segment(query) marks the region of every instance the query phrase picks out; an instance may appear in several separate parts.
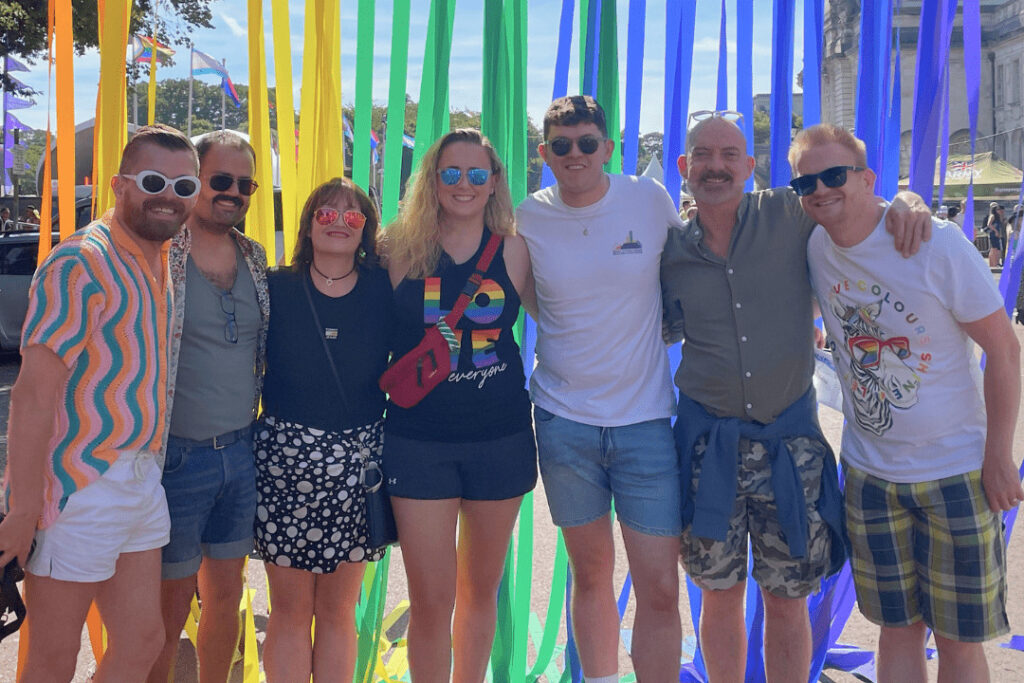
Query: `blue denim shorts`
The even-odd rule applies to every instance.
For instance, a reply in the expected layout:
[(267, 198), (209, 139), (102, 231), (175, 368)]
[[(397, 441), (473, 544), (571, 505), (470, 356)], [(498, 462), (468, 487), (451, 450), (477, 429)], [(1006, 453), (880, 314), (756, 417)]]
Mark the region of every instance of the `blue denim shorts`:
[(609, 512), (614, 497), (616, 513), (621, 523), (641, 533), (656, 536), (675, 536), (681, 533), (681, 502), (679, 464), (669, 418), (664, 418), (618, 427), (598, 427), (559, 417), (535, 405), (534, 416), (540, 469), (553, 523), (561, 527), (579, 526), (595, 521)]
[(166, 494), (171, 523), (170, 541), (162, 550), (162, 578), (166, 580), (188, 577), (198, 572), (203, 555), (215, 559), (232, 559), (244, 557), (253, 550), (253, 528), (256, 509), (255, 467), (250, 429), (245, 436), (222, 448), (210, 446), (196, 446), (195, 442), (173, 436), (169, 437), (162, 481)]

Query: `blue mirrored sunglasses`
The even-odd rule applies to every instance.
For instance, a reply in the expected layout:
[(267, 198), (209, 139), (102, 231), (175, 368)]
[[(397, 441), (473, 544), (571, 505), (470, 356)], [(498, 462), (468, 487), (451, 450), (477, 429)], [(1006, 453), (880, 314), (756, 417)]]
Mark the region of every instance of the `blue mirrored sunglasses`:
[[(488, 180), (491, 174), (491, 170), (484, 168), (471, 168), (465, 171), (468, 182), (472, 185), (477, 186), (483, 186)], [(459, 183), (463, 173), (462, 169), (455, 167), (448, 167), (438, 171), (442, 183), (447, 186), (453, 186)]]

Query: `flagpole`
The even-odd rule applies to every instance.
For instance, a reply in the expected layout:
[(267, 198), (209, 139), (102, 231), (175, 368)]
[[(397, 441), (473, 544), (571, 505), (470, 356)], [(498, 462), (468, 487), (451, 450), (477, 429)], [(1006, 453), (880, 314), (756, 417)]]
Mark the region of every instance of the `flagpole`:
[[(224, 84), (222, 80), (222, 86), (221, 90), (222, 98), (222, 105), (221, 130), (225, 130), (226, 126), (225, 124), (226, 118), (226, 94), (224, 88)], [(224, 68), (224, 72), (226, 75), (226, 57), (222, 61), (222, 67)]]
[[(0, 164), (4, 168), (0, 172), (0, 196), (6, 195), (6, 181), (7, 177), (6, 156), (7, 148), (6, 144), (7, 130), (7, 93), (6, 80), (9, 69), (8, 56), (4, 54), (3, 65), (3, 74), (2, 87), (0, 87), (0, 91), (3, 97), (3, 132), (0, 136)], [(17, 222), (17, 215), (13, 218)]]
[(194, 48), (190, 45), (190, 67), (188, 89), (188, 102), (187, 125), (187, 135), (190, 139), (192, 136), (193, 99), (193, 52)]

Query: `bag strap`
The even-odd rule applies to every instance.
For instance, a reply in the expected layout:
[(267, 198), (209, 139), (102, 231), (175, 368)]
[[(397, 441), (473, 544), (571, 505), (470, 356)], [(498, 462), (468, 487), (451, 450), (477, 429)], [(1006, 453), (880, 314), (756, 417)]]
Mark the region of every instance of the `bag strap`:
[(323, 327), (321, 323), (310, 292), (308, 271), (301, 273), (303, 287), (316, 329), (317, 337), (320, 339), (334, 378), (336, 386), (342, 401), (342, 406), (347, 413), (349, 410), (349, 404), (334, 360), (326, 341)]
[[(474, 272), (468, 279), (453, 308), (442, 320), (449, 329), (454, 329), (464, 313), (470, 302), (474, 298), (482, 283), (484, 273), (488, 270), (502, 240), (502, 236), (492, 233), (484, 250), (476, 264)], [(445, 331), (442, 326), (441, 330), (443, 335)], [(447, 339), (449, 335), (444, 335)]]

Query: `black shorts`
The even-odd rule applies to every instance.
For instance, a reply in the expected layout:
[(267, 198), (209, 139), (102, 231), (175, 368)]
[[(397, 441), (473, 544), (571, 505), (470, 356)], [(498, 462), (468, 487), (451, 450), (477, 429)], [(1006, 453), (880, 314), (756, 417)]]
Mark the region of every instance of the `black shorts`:
[(383, 466), (387, 492), (392, 496), (424, 500), (459, 498), (470, 500), (503, 500), (523, 495), (535, 487), (537, 479), (537, 455), (533, 429), (491, 440), (472, 442), (441, 442), (410, 439), (385, 432)]

